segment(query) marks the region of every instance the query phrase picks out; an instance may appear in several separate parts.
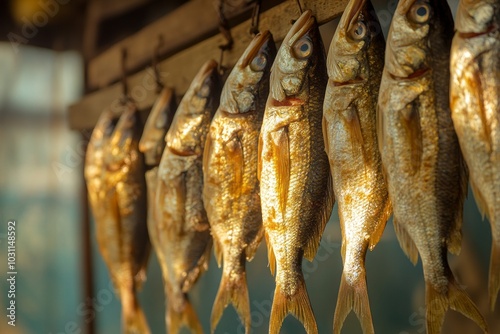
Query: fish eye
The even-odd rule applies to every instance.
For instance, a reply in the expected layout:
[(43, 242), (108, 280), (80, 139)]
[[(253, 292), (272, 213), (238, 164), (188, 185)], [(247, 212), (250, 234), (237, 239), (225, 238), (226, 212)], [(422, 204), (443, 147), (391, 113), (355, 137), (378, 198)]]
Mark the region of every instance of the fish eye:
[(293, 52), (296, 58), (301, 59), (307, 59), (312, 54), (313, 44), (312, 46), (312, 41), (307, 37), (303, 37), (294, 44), (293, 48)]
[(358, 21), (356, 25), (351, 29), (350, 34), (352, 38), (356, 40), (360, 40), (367, 36), (368, 31), (367, 27), (363, 22), (359, 21)]
[(431, 8), (429, 4), (425, 2), (421, 1), (417, 1), (411, 8), (409, 13), (410, 15), (410, 19), (416, 23), (425, 23), (429, 20), (431, 13)]
[(267, 60), (264, 54), (261, 53), (254, 57), (251, 63), (250, 64), (250, 68), (254, 71), (260, 72), (264, 70), (266, 66), (267, 62)]

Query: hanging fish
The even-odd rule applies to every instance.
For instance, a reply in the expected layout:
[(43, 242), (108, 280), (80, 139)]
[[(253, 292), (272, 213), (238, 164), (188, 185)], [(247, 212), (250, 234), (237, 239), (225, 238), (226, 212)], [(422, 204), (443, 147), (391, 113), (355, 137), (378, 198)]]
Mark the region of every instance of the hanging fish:
[(165, 136), (172, 122), (176, 109), (175, 95), (174, 90), (168, 87), (163, 88), (154, 104), (145, 124), (143, 133), (139, 143), (139, 150), (144, 153), (146, 165), (151, 166), (158, 166), (166, 144), (165, 141)]
[(85, 173), (89, 191), (89, 197), (96, 224), (96, 233), (99, 249), (108, 268), (113, 283), (118, 292), (122, 307), (122, 317), (124, 333), (150, 333), (144, 314), (138, 303), (136, 293), (144, 281), (150, 246), (147, 231), (146, 214), (146, 188), (144, 176), (144, 159), (138, 150), (138, 143), (142, 130), (134, 104), (127, 103), (117, 124), (111, 111), (105, 111), (101, 116), (95, 128), (89, 144)]
[(156, 250), (160, 260), (167, 299), (166, 323), (168, 333), (176, 334), (184, 324), (196, 333), (202, 333), (202, 327), (194, 310), (188, 299), (187, 293), (203, 271), (207, 270), (212, 241), (208, 221), (202, 198), (203, 183), (202, 162), (203, 151), (211, 120), (219, 104), (221, 85), (217, 70), (217, 63), (211, 59), (200, 69), (178, 107), (171, 126), (166, 135), (166, 147), (162, 156), (158, 172), (158, 182), (156, 194), (157, 222), (154, 230), (149, 233), (155, 237)]
[(462, 0), (459, 4), (455, 26), (457, 31), (453, 40), (451, 55), (451, 76), (450, 99), (453, 121), (464, 157), (469, 169), (471, 186), (480, 211), (487, 216), (491, 224), (493, 238), (490, 263), (489, 285), (490, 303), (491, 309), (494, 310), (498, 293), (500, 289), (500, 29), (500, 2), (496, 0)]
[(165, 266), (166, 259), (161, 251), (161, 241), (157, 234), (159, 221), (156, 217), (157, 208), (156, 207), (156, 192), (158, 181), (158, 166), (163, 152), (166, 145), (165, 140), (165, 136), (172, 122), (176, 108), (175, 95), (173, 90), (169, 88), (164, 88), (158, 97), (147, 119), (139, 145), (140, 151), (144, 153), (146, 163), (150, 168), (145, 175), (147, 184), (148, 196), (148, 228), (149, 236), (159, 262), (161, 266)]
[(262, 219), (257, 172), (258, 139), (269, 89), (269, 80), (270, 68), (276, 54), (276, 48), (271, 34), (267, 30), (254, 38), (229, 75), (222, 91), (221, 103), (211, 124), (205, 148), (203, 166), (204, 180), (203, 197), (214, 240), (215, 252), (219, 267), (223, 261), (223, 274), (212, 312), (211, 326), (214, 331), (226, 306), (231, 302), (235, 306), (248, 334), (251, 325), (250, 310), (245, 268), (245, 262), (253, 258), (263, 235)]
[(383, 165), (387, 177), (389, 193), (394, 212), (394, 226), (401, 246), (414, 265), (421, 256), (426, 286), (426, 315), (427, 333), (432, 334), (440, 333), (445, 313), (451, 308), (471, 318), (486, 332), (486, 322), (465, 291), (456, 281), (447, 261), (447, 251), (456, 254), (460, 251), (463, 204), (467, 188), (467, 173), (452, 122), (449, 105), (449, 59), (453, 28), (452, 16), (446, 0), (429, 2), (416, 0), (401, 0), (398, 4), (388, 35), (384, 68), (378, 102), (378, 137)]
[(278, 333), (284, 319), (289, 312), (295, 315), (304, 325), (307, 333), (317, 333), (317, 326), (306, 289), (301, 266), (303, 256), (312, 261), (317, 251), (325, 225), (331, 213), (334, 202), (329, 165), (322, 134), (322, 108), (327, 79), (325, 53), (317, 23), (309, 9), (300, 16), (286, 36), (278, 52), (271, 70), (270, 91), (266, 106), (259, 142), (259, 171), (262, 211), (271, 272), (276, 272), (276, 285), (271, 313), (269, 334)]
[(376, 105), (384, 61), (385, 42), (378, 19), (370, 0), (351, 0), (344, 11), (330, 46), (327, 63), (329, 82), (325, 93), (323, 128), (326, 150), (329, 157), (335, 195), (337, 200), (342, 234), (342, 255), (344, 266), (333, 324), (333, 333), (340, 333), (346, 317), (352, 308), (360, 320), (364, 333), (374, 333), (366, 283), (365, 258), (367, 249), (372, 250), (379, 241), (392, 210), (384, 177), (378, 148), (376, 128)]

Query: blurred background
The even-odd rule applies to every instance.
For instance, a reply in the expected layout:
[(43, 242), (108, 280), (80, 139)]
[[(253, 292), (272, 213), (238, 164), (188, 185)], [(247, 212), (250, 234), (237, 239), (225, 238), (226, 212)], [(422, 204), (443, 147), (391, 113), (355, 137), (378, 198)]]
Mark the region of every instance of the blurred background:
[[(83, 158), (90, 131), (71, 131), (67, 123), (67, 107), (78, 101), (86, 92), (85, 68), (88, 60), (112, 45), (186, 2), (179, 0), (128, 0), (124, 1), (46, 0), (11, 0), (0, 2), (0, 248), (1, 306), (0, 333), (120, 333), (120, 307), (106, 269), (96, 246), (93, 221), (86, 225), (89, 215), (83, 178)], [(415, 268), (402, 252), (396, 239), (391, 220), (380, 243), (367, 257), (366, 265), (370, 301), (375, 328), (378, 333), (410, 334), (425, 333), (424, 285), (420, 261)], [(489, 223), (481, 217), (470, 193), (465, 206), (462, 252), (459, 257), (449, 256), (453, 271), (487, 319), (492, 333), (500, 333), (500, 305), (494, 315), (488, 310), (487, 277), (491, 239)], [(342, 266), (340, 251), (340, 232), (336, 205), (315, 260), (303, 264), (306, 282), (320, 333), (330, 333)], [(262, 244), (254, 260), (248, 266), (248, 281), (251, 302), (253, 333), (267, 333), (275, 279), (269, 273), (265, 248)], [(165, 333), (163, 290), (159, 266), (153, 253), (148, 269), (148, 279), (139, 297), (153, 333)], [(219, 283), (221, 271), (212, 260), (209, 271), (200, 278), (190, 295), (204, 328), (208, 333), (211, 308)], [(16, 264), (17, 268), (16, 293), (16, 327), (8, 326), (4, 313), (7, 306), (7, 225), (8, 220), (16, 220)], [(477, 327), (469, 320), (454, 312), (448, 312), (443, 333), (480, 333)], [(244, 333), (235, 311), (228, 307), (215, 333)], [(397, 1), (374, 1), (383, 29), (386, 35)], [(117, 16), (103, 14), (98, 22), (90, 25), (86, 17), (95, 8), (110, 9), (113, 5)], [(305, 333), (300, 323), (291, 316), (284, 321), (281, 333)], [(337, 24), (336, 19), (320, 28), (327, 49)], [(361, 333), (361, 328), (352, 313), (344, 326), (343, 333)], [(458, 0), (449, 0), (454, 13)]]

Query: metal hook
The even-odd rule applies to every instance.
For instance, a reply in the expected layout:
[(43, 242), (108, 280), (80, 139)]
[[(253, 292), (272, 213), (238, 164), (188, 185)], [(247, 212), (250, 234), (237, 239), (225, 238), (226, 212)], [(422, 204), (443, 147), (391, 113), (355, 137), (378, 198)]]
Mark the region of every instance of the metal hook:
[(160, 33), (160, 35), (158, 35), (158, 43), (154, 50), (152, 60), (152, 66), (156, 84), (156, 93), (159, 93), (162, 89), (164, 85), (160, 77), (159, 71), (158, 69), (159, 51), (161, 48), (163, 44), (163, 37)]
[(260, 10), (262, 0), (256, 0), (254, 6), (252, 14), (251, 21), (250, 34), (256, 35), (259, 33), (258, 24), (259, 26)]
[(123, 47), (121, 57), (122, 77), (122, 86), (123, 100), (126, 102), (128, 99), (128, 91), (127, 76), (125, 63), (126, 63), (127, 54), (127, 50), (124, 48)]
[(224, 53), (226, 50), (223, 46), (222, 44), (221, 46), (219, 46), (220, 51), (221, 51), (219, 60), (218, 65), (218, 71), (220, 75), (220, 76), (224, 76), (225, 72), (226, 72), (227, 68), (223, 66), (223, 59)]
[(228, 22), (223, 12), (223, 0), (219, 0), (218, 7), (217, 11), (219, 16), (219, 29), (221, 33), (225, 38), (227, 43), (220, 46), (218, 46), (224, 50), (230, 50), (232, 47), (234, 42), (231, 34)]
[(300, 3), (300, 0), (296, 0), (300, 13), (301, 15), (303, 12), (303, 11), (302, 7)]

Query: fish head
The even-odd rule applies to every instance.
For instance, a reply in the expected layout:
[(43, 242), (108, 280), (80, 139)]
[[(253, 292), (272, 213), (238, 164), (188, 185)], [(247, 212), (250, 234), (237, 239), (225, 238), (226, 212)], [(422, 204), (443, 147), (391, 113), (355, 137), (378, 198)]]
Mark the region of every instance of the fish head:
[(178, 107), (171, 126), (165, 138), (168, 147), (173, 151), (181, 155), (198, 155), (203, 153), (203, 145), (210, 122), (219, 104), (221, 87), (220, 78), (217, 69), (217, 63), (213, 60), (208, 60), (202, 67), (197, 74), (183, 98)]
[(128, 165), (134, 157), (130, 156), (138, 153), (137, 151), (138, 143), (142, 129), (137, 108), (133, 102), (126, 102), (123, 106), (123, 111), (110, 137), (107, 153), (105, 157), (107, 166), (109, 170), (116, 170), (120, 168), (124, 165)]
[(84, 174), (87, 182), (93, 182), (99, 184), (101, 183), (102, 173), (104, 162), (105, 150), (107, 147), (112, 134), (117, 124), (118, 119), (114, 114), (111, 109), (107, 108), (102, 112), (94, 128), (87, 148)]
[(367, 80), (370, 76), (370, 62), (367, 51), (368, 47), (376, 47), (376, 43), (382, 45), (385, 43), (379, 21), (370, 0), (356, 0), (349, 2), (342, 16), (336, 31), (333, 37), (328, 54), (328, 60), (327, 65), (329, 78), (334, 82), (339, 84), (352, 83), (361, 83)]
[(293, 25), (283, 41), (279, 49), (274, 63), (271, 69), (270, 88), (270, 97), (281, 104), (286, 101), (292, 103), (298, 101), (302, 101), (308, 98), (307, 93), (305, 90), (309, 76), (315, 74), (315, 68), (318, 62), (320, 53), (324, 53), (323, 46), (316, 21), (310, 10), (306, 10)]
[(258, 89), (264, 86), (268, 87), (270, 70), (276, 54), (276, 48), (272, 34), (267, 30), (256, 35), (236, 64), (227, 79), (221, 94), (221, 107), (226, 113), (235, 114), (246, 113), (255, 109), (256, 100), (260, 98), (265, 99), (268, 97), (258, 95), (267, 95), (268, 89)]
[(144, 128), (142, 136), (139, 142), (139, 150), (149, 156), (151, 161), (147, 163), (158, 164), (161, 158), (162, 153), (165, 146), (165, 136), (171, 124), (176, 109), (175, 94), (173, 89), (167, 87), (163, 89), (155, 103), (149, 115)]
[(428, 68), (428, 40), (430, 28), (432, 24), (433, 17), (436, 13), (430, 2), (423, 0), (400, 0), (392, 21), (388, 36), (385, 63), (385, 68), (391, 75), (402, 78), (406, 78), (410, 77), (416, 72)]
[(500, 21), (500, 5), (499, 1), (493, 0), (460, 0), (456, 15), (456, 28), (460, 33), (475, 34), (480, 34), (499, 29)]

